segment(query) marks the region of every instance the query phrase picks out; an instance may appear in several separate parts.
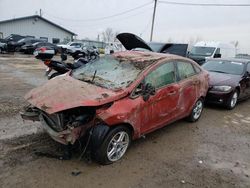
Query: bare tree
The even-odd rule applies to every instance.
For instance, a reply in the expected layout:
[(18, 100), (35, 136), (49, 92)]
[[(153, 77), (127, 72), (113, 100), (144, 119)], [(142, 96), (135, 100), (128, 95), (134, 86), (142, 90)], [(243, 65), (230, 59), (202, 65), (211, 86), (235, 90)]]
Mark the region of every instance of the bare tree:
[(116, 36), (118, 33), (119, 32), (115, 31), (111, 28), (107, 28), (106, 30), (101, 33), (101, 36), (103, 41), (108, 43), (109, 42), (114, 42), (116, 40)]
[(169, 43), (173, 42), (172, 38), (168, 38), (167, 42)]
[(234, 45), (236, 49), (238, 47), (239, 43), (239, 41), (235, 40), (237, 41), (231, 41), (230, 43)]
[(198, 42), (202, 40), (203, 39), (199, 36), (195, 36), (197, 37), (191, 37), (188, 41), (188, 51), (190, 51), (193, 45)]

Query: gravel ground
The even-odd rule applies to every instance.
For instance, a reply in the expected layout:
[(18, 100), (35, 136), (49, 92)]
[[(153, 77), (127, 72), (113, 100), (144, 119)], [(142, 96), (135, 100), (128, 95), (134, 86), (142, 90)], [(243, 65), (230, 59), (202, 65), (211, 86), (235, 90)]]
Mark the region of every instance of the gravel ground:
[(144, 139), (140, 139), (133, 142), (127, 154), (120, 162), (107, 166), (101, 166), (93, 162), (85, 160), (79, 160), (79, 152), (75, 152), (72, 160), (63, 161), (47, 156), (36, 155), (37, 152), (60, 153), (62, 148), (42, 131), (40, 124), (21, 120), (18, 114), (25, 102), (22, 96), (31, 89), (46, 82), (44, 75), (45, 66), (33, 57), (16, 54), (14, 55), (0, 55), (0, 155), (0, 187), (6, 188), (21, 187), (26, 188), (63, 187), (134, 187), (151, 187), (250, 187), (250, 100), (239, 103), (237, 107), (231, 111), (212, 106), (206, 107), (200, 120), (194, 124), (181, 120), (165, 127), (148, 135)]

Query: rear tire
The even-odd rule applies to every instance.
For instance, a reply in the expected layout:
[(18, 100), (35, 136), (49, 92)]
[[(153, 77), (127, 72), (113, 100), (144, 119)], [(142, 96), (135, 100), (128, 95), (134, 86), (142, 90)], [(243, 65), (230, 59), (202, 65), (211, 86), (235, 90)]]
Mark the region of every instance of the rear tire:
[(128, 127), (122, 126), (118, 126), (113, 129), (110, 130), (105, 137), (103, 142), (99, 148), (92, 151), (92, 157), (99, 163), (103, 165), (105, 165), (110, 164), (119, 160), (124, 156), (131, 142), (131, 132)]
[(198, 121), (198, 120), (201, 116), (204, 106), (204, 103), (202, 99), (201, 98), (197, 100), (193, 108), (191, 113), (188, 117), (187, 120), (191, 122), (193, 122)]

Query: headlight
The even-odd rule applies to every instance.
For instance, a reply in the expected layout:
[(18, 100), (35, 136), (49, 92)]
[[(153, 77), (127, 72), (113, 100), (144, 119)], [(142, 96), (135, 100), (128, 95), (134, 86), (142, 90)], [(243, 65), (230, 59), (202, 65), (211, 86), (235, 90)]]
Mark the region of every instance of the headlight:
[(230, 91), (232, 88), (231, 86), (213, 86), (211, 90), (213, 91), (217, 91), (226, 92)]

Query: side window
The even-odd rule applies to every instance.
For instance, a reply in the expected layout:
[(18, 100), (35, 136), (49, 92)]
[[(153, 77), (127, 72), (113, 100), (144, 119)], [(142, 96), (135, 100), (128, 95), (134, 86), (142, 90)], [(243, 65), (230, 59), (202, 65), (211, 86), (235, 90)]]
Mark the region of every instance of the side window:
[(221, 56), (221, 52), (220, 48), (217, 48), (215, 54), (214, 53), (214, 58), (220, 58)]
[(79, 43), (73, 43), (69, 46), (80, 47), (81, 47), (81, 44)]
[(200, 73), (201, 71), (201, 70), (198, 66), (194, 65), (193, 66), (194, 68), (196, 73)]
[(220, 48), (217, 48), (215, 54), (220, 54)]
[(59, 43), (60, 41), (60, 39), (56, 38), (52, 38), (52, 43), (55, 44)]
[(196, 74), (196, 73), (191, 63), (185, 62), (177, 62), (177, 68), (180, 80), (187, 78)]
[(46, 42), (48, 42), (48, 38), (46, 37), (40, 37), (40, 39)]
[(247, 70), (250, 74), (250, 63), (248, 63), (247, 66)]
[(166, 63), (160, 66), (156, 69), (150, 73), (145, 77), (145, 83), (151, 83), (155, 88), (159, 88), (169, 84), (174, 83), (176, 79), (175, 72), (175, 67), (173, 62), (168, 62), (170, 63)]
[(44, 43), (39, 43), (38, 42), (37, 47), (41, 47), (44, 46)]

